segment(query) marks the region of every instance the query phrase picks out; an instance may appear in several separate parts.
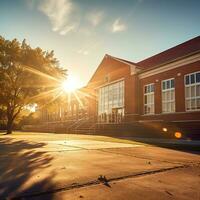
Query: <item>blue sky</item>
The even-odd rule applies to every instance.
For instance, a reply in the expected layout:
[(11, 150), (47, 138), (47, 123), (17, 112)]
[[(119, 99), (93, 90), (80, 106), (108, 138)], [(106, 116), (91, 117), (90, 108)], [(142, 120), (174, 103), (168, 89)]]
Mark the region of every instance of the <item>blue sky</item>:
[(196, 36), (200, 35), (200, 14), (199, 10), (200, 6), (200, 1), (196, 0), (100, 0), (5, 0), (0, 0), (0, 34), (7, 39), (17, 38), (21, 41), (25, 38), (30, 45), (34, 47), (39, 46), (45, 50), (55, 50), (55, 55), (59, 60), (61, 66), (68, 69), (70, 75), (75, 76), (80, 80), (81, 85), (86, 84), (102, 59), (105, 54), (109, 54), (136, 62), (160, 52), (175, 45), (183, 42)]

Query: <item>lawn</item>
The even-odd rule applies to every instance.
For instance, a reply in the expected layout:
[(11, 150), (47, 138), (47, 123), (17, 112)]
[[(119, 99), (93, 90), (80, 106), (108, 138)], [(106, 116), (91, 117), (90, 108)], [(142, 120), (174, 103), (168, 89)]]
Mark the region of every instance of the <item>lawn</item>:
[[(133, 140), (119, 138), (108, 136), (93, 135), (81, 134), (61, 134), (49, 133), (31, 132), (23, 132), (15, 131), (17, 132), (13, 132), (13, 134), (9, 135), (5, 135), (5, 133), (0, 133), (0, 137), (3, 136), (10, 137), (14, 136), (20, 139), (21, 138), (25, 139), (24, 138), (24, 136), (27, 135), (27, 139), (36, 139), (40, 141), (46, 140), (50, 141), (63, 140), (91, 140), (96, 141), (111, 142), (116, 143), (135, 144), (140, 144), (144, 145), (144, 143), (135, 141)], [(49, 136), (51, 137), (48, 137)]]

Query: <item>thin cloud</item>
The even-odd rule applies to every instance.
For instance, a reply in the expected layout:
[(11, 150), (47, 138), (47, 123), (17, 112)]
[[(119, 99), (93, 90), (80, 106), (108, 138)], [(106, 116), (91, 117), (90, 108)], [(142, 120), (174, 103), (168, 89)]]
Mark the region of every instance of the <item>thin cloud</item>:
[(97, 26), (102, 20), (104, 16), (104, 12), (102, 11), (94, 11), (90, 13), (86, 16), (88, 21), (90, 21), (88, 22), (94, 26)]
[(63, 29), (59, 31), (60, 35), (65, 35), (71, 31), (75, 30), (76, 28), (76, 24), (71, 24), (73, 25), (66, 25), (68, 26), (61, 28)]
[(52, 30), (61, 34), (62, 35), (64, 35), (69, 32), (75, 29), (75, 27), (76, 27), (74, 23), (71, 24), (69, 21), (70, 21), (70, 14), (72, 13), (73, 7), (71, 0), (43, 0), (39, 2), (38, 8), (42, 13), (48, 17), (50, 21), (52, 26)]
[(76, 52), (85, 56), (89, 54), (90, 53), (86, 50), (79, 50)]
[(121, 19), (119, 18), (115, 20), (112, 25), (112, 29), (111, 29), (113, 33), (117, 32), (121, 32), (126, 30), (127, 28), (125, 24), (121, 22)]
[(101, 47), (98, 47), (102, 44), (101, 43), (100, 41), (95, 41), (97, 40), (93, 41), (91, 39), (90, 43), (86, 43), (88, 44), (86, 45), (82, 48), (77, 51), (78, 54), (82, 54), (82, 55), (86, 56), (90, 54), (92, 54), (92, 52), (94, 52)]

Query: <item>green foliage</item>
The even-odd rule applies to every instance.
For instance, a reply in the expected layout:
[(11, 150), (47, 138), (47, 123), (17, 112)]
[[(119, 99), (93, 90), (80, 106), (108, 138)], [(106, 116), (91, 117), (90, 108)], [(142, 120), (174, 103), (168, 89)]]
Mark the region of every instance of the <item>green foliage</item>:
[(6, 40), (2, 37), (0, 37), (0, 101), (1, 113), (6, 113), (7, 121), (8, 133), (12, 133), (12, 126), (13, 122), (22, 110), (24, 106), (33, 103), (38, 103), (42, 100), (40, 99), (33, 98), (41, 93), (52, 89), (58, 87), (61, 81), (66, 75), (66, 70), (60, 69), (58, 61), (54, 56), (54, 51), (49, 52), (45, 51), (38, 47), (37, 48), (33, 48), (28, 45), (25, 40), (21, 43), (16, 39), (11, 40), (13, 41)]

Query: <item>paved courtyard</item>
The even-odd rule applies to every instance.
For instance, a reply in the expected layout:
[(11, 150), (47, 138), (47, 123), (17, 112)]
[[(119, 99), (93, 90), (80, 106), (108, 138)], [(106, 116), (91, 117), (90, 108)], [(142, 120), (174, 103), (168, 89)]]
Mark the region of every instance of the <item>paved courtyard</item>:
[[(200, 200), (200, 154), (197, 152), (191, 152), (176, 150), (154, 146), (132, 140), (127, 140), (101, 136), (53, 134), (43, 133), (21, 133), (19, 132), (12, 135), (0, 135), (0, 199), (68, 199), (110, 199), (122, 199), (126, 200), (133, 199), (185, 199)], [(99, 178), (101, 174), (105, 178)]]

